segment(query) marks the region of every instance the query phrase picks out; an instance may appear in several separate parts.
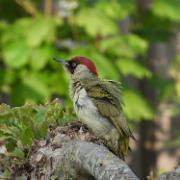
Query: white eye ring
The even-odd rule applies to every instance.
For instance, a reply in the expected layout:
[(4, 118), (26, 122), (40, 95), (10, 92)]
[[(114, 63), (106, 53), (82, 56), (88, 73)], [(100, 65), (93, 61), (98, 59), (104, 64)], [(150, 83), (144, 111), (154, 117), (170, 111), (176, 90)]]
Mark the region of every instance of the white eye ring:
[(73, 69), (74, 68), (75, 68), (77, 64), (74, 62), (72, 64)]

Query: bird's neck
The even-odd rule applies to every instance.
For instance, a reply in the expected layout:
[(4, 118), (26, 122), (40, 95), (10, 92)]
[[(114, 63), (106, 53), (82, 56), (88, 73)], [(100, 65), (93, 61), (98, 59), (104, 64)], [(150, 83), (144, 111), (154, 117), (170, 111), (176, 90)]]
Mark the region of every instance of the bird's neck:
[(71, 76), (70, 87), (70, 95), (72, 99), (74, 95), (77, 91), (78, 93), (78, 89), (80, 89), (84, 88), (83, 85), (86, 85), (90, 83), (94, 83), (93, 82), (98, 80), (98, 77), (97, 76), (93, 74), (88, 71), (84, 71), (86, 70), (82, 71), (77, 71)]
[(92, 73), (86, 69), (80, 69), (78, 70), (77, 70), (73, 73), (75, 74), (72, 74), (71, 78), (72, 82), (83, 81), (90, 81), (88, 82), (93, 81), (98, 79), (98, 76)]

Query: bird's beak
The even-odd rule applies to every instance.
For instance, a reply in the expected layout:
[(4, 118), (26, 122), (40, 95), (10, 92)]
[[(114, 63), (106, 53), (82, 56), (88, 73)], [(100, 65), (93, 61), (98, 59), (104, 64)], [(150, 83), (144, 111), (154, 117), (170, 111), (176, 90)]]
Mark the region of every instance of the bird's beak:
[(70, 64), (68, 62), (63, 59), (54, 57), (53, 60), (58, 62), (65, 66), (68, 66)]

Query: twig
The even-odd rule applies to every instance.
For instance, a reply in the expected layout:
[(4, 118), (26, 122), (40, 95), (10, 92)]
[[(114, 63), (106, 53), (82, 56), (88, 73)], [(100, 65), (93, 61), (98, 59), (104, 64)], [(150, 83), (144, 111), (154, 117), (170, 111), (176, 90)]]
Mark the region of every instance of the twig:
[(37, 14), (37, 10), (33, 4), (29, 1), (25, 0), (15, 0), (16, 3), (20, 6), (28, 13), (33, 16), (36, 16)]

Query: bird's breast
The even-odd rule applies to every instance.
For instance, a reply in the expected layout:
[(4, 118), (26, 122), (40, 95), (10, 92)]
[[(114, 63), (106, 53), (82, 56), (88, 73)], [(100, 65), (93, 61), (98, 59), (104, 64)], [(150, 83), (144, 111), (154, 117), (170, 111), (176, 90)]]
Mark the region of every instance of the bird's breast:
[(85, 89), (84, 88), (78, 87), (75, 92), (73, 98), (74, 109), (77, 115), (81, 118), (86, 119), (92, 117), (96, 114), (97, 116), (98, 111), (96, 107), (93, 103), (91, 99), (89, 98)]
[(85, 123), (88, 127), (92, 129), (95, 134), (101, 135), (103, 136), (108, 134), (115, 129), (113, 125), (104, 117), (100, 114), (97, 108), (90, 97), (89, 98), (85, 89), (79, 86), (80, 87), (77, 87), (73, 94), (72, 99), (73, 99), (74, 109), (77, 115), (83, 123)]

